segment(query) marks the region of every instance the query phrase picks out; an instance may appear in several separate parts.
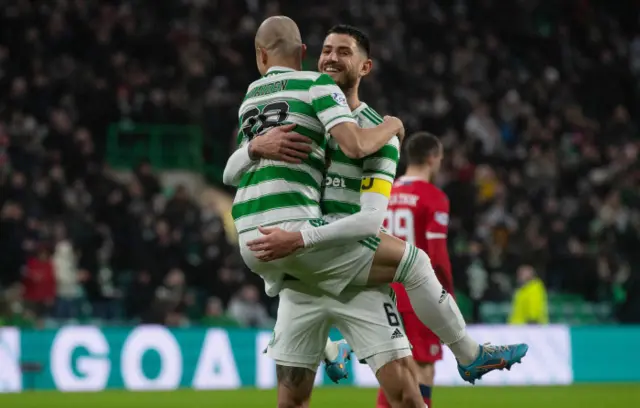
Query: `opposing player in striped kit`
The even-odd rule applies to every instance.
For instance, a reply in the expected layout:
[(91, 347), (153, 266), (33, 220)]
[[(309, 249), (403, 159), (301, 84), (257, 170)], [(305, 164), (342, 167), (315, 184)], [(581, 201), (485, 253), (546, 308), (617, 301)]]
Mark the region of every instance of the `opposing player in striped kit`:
[[(253, 271), (263, 276), (269, 294), (276, 295), (282, 287), (284, 274), (297, 278), (300, 283), (338, 297), (349, 286), (381, 285), (396, 281), (403, 283), (421, 321), (429, 326), (452, 350), (458, 359), (460, 373), (467, 381), (474, 381), (489, 371), (509, 367), (523, 357), (527, 349), (526, 345), (493, 347), (481, 346), (467, 334), (464, 322), (455, 303), (437, 281), (426, 254), (416, 248), (388, 235), (374, 236), (382, 223), (391, 186), (389, 181), (364, 177), (360, 188), (362, 197), (367, 196), (370, 206), (362, 207), (359, 212), (327, 225), (319, 218), (319, 184), (314, 172), (303, 172), (275, 161), (262, 158), (245, 167), (243, 163), (250, 159), (250, 145), (234, 153), (227, 166), (237, 170), (230, 175), (225, 170), (225, 181), (232, 181), (240, 174), (240, 186), (232, 210), (239, 233), (240, 248), (244, 260)], [(323, 140), (314, 129), (318, 124), (325, 127), (346, 155), (352, 158), (364, 157), (378, 150), (389, 140), (388, 133), (402, 131), (392, 117), (373, 129), (360, 129), (340, 107), (347, 107), (344, 95), (327, 76), (296, 73), (272, 67), (276, 65), (299, 68), (304, 49), (294, 22), (282, 24), (282, 18), (271, 18), (261, 25), (256, 39), (258, 63), (261, 72), (274, 74), (252, 84), (241, 110), (241, 140), (246, 143), (267, 124), (297, 123), (296, 131), (314, 139), (313, 150), (306, 165), (313, 168), (312, 162), (324, 154)], [(303, 362), (305, 355), (295, 355), (296, 347), (311, 339), (301, 334), (287, 339), (292, 351), (278, 366), (298, 367), (304, 370), (289, 370), (283, 388), (299, 389), (313, 384), (313, 369)], [(305, 103), (287, 115), (283, 104), (266, 108), (265, 99), (277, 103), (289, 96)], [(398, 406), (422, 406), (422, 398), (413, 399), (418, 384), (405, 391)], [(366, 361), (373, 367), (381, 367), (391, 360), (397, 359), (397, 354), (379, 353)], [(282, 406), (303, 406), (303, 401), (287, 400)], [(315, 118), (298, 113), (305, 110), (317, 114)], [(282, 341), (276, 328), (274, 342)], [(259, 225), (273, 223), (269, 230)]]

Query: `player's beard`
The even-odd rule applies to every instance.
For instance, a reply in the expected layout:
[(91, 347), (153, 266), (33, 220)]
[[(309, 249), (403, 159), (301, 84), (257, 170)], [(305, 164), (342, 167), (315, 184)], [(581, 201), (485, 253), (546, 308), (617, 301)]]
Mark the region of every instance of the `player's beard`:
[[(333, 78), (336, 83), (341, 89), (345, 93), (355, 87), (357, 83), (358, 78), (357, 73), (344, 69), (344, 66), (330, 64), (326, 64), (324, 68), (323, 72), (327, 74)], [(342, 70), (338, 73), (328, 72), (326, 70), (327, 67), (334, 67)]]
[(358, 78), (356, 73), (347, 71), (343, 71), (340, 76), (336, 81), (336, 83), (341, 89), (345, 94), (356, 86)]

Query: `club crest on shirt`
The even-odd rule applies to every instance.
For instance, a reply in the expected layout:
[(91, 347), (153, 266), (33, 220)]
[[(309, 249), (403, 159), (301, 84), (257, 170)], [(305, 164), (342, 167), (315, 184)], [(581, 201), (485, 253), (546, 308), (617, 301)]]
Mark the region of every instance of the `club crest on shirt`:
[(434, 344), (430, 346), (430, 353), (432, 356), (436, 356), (439, 352), (440, 350), (440, 346), (436, 344)]
[(449, 214), (448, 214), (444, 212), (435, 212), (434, 217), (435, 221), (439, 224), (445, 226), (447, 226), (449, 222)]

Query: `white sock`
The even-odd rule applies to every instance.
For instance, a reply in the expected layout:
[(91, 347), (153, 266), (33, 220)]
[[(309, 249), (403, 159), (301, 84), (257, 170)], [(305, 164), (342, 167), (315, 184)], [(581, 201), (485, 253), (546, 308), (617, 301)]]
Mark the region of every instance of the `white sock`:
[(331, 361), (335, 360), (338, 356), (339, 351), (338, 346), (339, 342), (334, 342), (329, 338), (328, 337), (327, 342), (327, 343), (325, 347), (324, 355), (327, 360)]
[(436, 276), (429, 258), (425, 252), (410, 244), (406, 244), (405, 252), (397, 270), (394, 280), (403, 284), (418, 318), (438, 336), (443, 342), (449, 346), (457, 359), (463, 365), (468, 365), (476, 359), (479, 352), (479, 344), (472, 339), (467, 333), (465, 323), (461, 313), (454, 299), (443, 288)]
[(465, 366), (471, 364), (477, 357), (479, 353), (479, 344), (473, 339), (465, 331), (465, 335), (459, 340), (455, 342), (448, 345), (460, 363)]

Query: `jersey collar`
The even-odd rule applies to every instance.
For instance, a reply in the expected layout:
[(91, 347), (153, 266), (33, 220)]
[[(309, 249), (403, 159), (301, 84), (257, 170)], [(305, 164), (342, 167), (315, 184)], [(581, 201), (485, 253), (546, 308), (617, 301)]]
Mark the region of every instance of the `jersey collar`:
[(427, 180), (420, 177), (414, 176), (402, 176), (398, 178), (398, 181), (421, 181), (428, 182)]
[(286, 67), (276, 66), (272, 66), (274, 67), (269, 68), (266, 74), (265, 73), (265, 77), (267, 76), (288, 72), (293, 72), (296, 70)]

